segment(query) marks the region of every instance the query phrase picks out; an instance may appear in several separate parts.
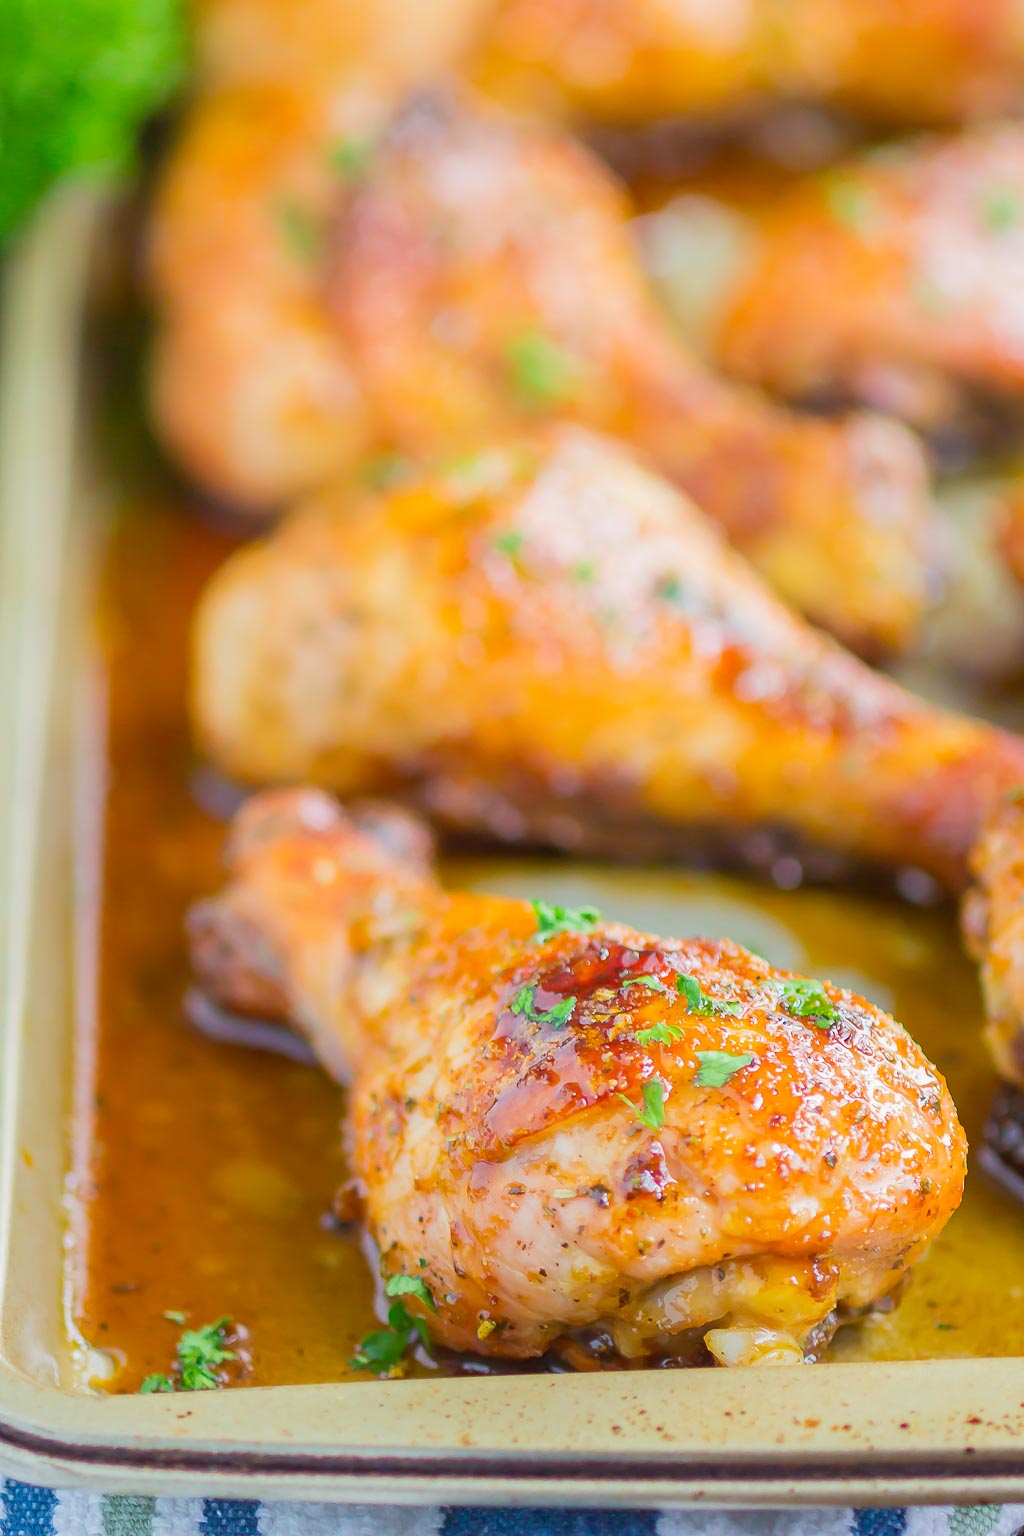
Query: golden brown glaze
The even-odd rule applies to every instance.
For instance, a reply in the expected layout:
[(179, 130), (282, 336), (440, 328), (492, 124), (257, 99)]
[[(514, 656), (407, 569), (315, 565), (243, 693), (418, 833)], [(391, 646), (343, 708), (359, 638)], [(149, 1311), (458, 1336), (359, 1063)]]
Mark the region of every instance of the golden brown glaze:
[(975, 396), (1022, 401), (1024, 384), (1024, 129), (1017, 123), (978, 129), (956, 138), (927, 140), (877, 151), (801, 186), (783, 198), (737, 291), (723, 327), (719, 356), (732, 372), (795, 398), (823, 397), (872, 404), (928, 427), (954, 425)]
[(219, 571), (199, 608), (195, 633), (192, 709), (200, 743), (227, 771), (251, 781), (315, 780), (353, 794), (395, 784), (413, 788), (440, 819), (494, 835), (623, 853), (643, 833), (645, 850), (670, 851), (681, 833), (732, 836), (783, 829), (798, 840), (880, 863), (918, 866), (955, 891), (965, 882), (967, 854), (987, 806), (1024, 776), (1024, 742), (970, 719), (938, 711), (863, 665), (786, 610), (686, 501), (607, 440), (567, 427), (542, 451), (523, 448), (484, 454), (454, 472), (355, 507), (344, 493), (325, 496), (263, 543), (239, 553)]
[(802, 419), (712, 376), (676, 341), (648, 291), (626, 228), (626, 210), (615, 184), (582, 149), (556, 135), (436, 96), (409, 105), (358, 168), (339, 169), (338, 150), (353, 152), (334, 98), (256, 88), (226, 94), (198, 107), (169, 170), (155, 216), (152, 273), (162, 327), (154, 364), (153, 407), (164, 440), (190, 471), (219, 496), (263, 508), (360, 465), (374, 446), (441, 463), (507, 431), (528, 428), (553, 417), (576, 419), (626, 438), (686, 489), (789, 600), (859, 649), (899, 649), (910, 638), (925, 603), (931, 547), (930, 508), (922, 452), (901, 427), (864, 415), (841, 423)]
[(742, 5), (676, 4), (660, 0), (498, 0), (490, 26), (485, 28), (480, 73), (486, 87), (531, 107), (631, 125), (677, 115), (719, 116), (758, 105), (774, 97), (833, 101), (890, 122), (952, 121), (966, 115), (1012, 109), (1021, 99), (1024, 70), (1024, 15), (1018, 0), (781, 0), (750, 0)]
[(978, 962), (987, 1019), (986, 1037), (999, 1073), (1010, 1081), (1024, 1086), (1024, 878), (1024, 806), (1021, 796), (1022, 791), (1009, 794), (993, 815), (972, 854), (971, 865), (974, 883), (965, 895), (962, 908), (962, 926), (968, 950)]
[(1018, 583), (1024, 586), (1024, 478), (1018, 474), (1014, 479), (1003, 502), (1001, 519), (996, 536), (996, 545), (1002, 558)]
[(815, 620), (860, 647), (903, 645), (919, 617), (929, 557), (926, 485), (919, 450), (889, 422), (862, 417), (838, 424), (792, 416), (715, 378), (672, 336), (641, 275), (618, 190), (595, 162), (567, 140), (435, 97), (412, 104), (395, 122), (376, 154), (372, 173), (357, 186), (337, 229), (329, 263), (330, 298), (371, 407), (391, 443), (434, 463), (546, 418), (574, 419), (627, 440), (689, 493), (782, 593)]
[[(570, 914), (552, 935), (526, 900), (445, 893), (433, 879), (395, 859), (319, 792), (298, 790), (258, 796), (241, 811), (231, 843), (232, 881), (221, 895), (196, 907), (191, 918), (193, 964), (200, 982), (221, 1005), (246, 1007), (257, 977), (270, 971), (281, 981), (286, 1011), (332, 1073), (350, 1083), (349, 1149), (384, 1274), (425, 1280), (437, 1312), (416, 1301), (433, 1338), (453, 1348), (522, 1359), (591, 1328), (608, 1332), (622, 1356), (659, 1355), (692, 1344), (695, 1329), (721, 1364), (802, 1357), (803, 1343), (840, 1309), (853, 1313), (886, 1297), (961, 1200), (966, 1146), (943, 1080), (897, 1023), (852, 993), (826, 985), (819, 996), (828, 1018), (804, 1016), (780, 988), (793, 978), (727, 940), (662, 940), (601, 918)], [(728, 1052), (732, 1073), (724, 1083), (701, 1082), (708, 1052)]]
[(1010, 109), (1020, 102), (1024, 60), (1024, 27), (1019, 0), (753, 0), (741, 5), (680, 5), (658, 0), (436, 0), (429, 6), (409, 6), (390, 0), (195, 0), (200, 70), (213, 83), (296, 78), (303, 84), (346, 69), (361, 81), (410, 84), (470, 53), (472, 71), (483, 87), (538, 111), (631, 124), (668, 116), (719, 116), (748, 109), (774, 97), (838, 101), (864, 114), (902, 122), (941, 121)]
[(241, 88), (200, 102), (188, 118), (163, 178), (150, 231), (149, 273), (159, 320), (150, 384), (152, 410), (167, 448), (210, 492), (233, 503), (259, 505), (294, 493), (347, 468), (373, 441), (357, 381), (322, 301), (318, 273), (323, 230), (338, 194), (339, 178), (328, 151), (355, 130), (336, 103), (309, 93)]
[(387, 101), (460, 61), (493, 6), (493, 0), (430, 0), (430, 4), (410, 4), (403, 0), (249, 0), (192, 0), (197, 70), (202, 84), (219, 89), (240, 84), (294, 84), (307, 91), (327, 81), (334, 92), (342, 81), (346, 90), (370, 100)]

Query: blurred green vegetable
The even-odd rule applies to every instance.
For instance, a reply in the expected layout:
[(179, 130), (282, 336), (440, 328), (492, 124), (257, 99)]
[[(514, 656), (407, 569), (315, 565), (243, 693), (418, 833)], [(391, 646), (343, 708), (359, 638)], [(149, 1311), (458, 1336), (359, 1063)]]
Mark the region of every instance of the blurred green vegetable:
[(186, 53), (183, 0), (7, 0), (0, 0), (0, 241), (10, 235), (53, 182), (70, 173), (101, 168), (120, 169), (131, 163), (137, 129), (145, 117), (165, 100), (183, 77)]

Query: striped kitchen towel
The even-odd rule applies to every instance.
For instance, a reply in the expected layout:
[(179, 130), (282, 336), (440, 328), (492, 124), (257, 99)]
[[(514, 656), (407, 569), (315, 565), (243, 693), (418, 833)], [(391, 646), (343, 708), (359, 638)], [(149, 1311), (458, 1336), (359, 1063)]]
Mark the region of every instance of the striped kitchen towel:
[(361, 1506), (263, 1503), (256, 1501), (108, 1496), (76, 1492), (58, 1493), (9, 1480), (1, 1486), (0, 1536), (1023, 1536), (1024, 1505), (877, 1509), (630, 1511)]

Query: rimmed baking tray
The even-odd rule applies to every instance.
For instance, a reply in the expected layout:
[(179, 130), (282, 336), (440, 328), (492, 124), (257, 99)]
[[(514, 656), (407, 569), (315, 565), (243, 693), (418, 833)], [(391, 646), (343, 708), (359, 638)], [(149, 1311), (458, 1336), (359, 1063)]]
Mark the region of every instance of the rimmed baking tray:
[(95, 1396), (77, 1387), (61, 1288), (72, 1049), (77, 1023), (93, 1005), (94, 820), (98, 813), (87, 727), (102, 680), (91, 625), (96, 515), (107, 493), (83, 409), (81, 338), (91, 250), (103, 207), (97, 197), (74, 192), (51, 205), (7, 269), (0, 389), (0, 982), (2, 1041), (0, 1156), (0, 1469), (9, 1474), (60, 1487), (89, 1484), (111, 1491), (399, 1502), (567, 1503), (635, 1506), (999, 1501), (1024, 1496), (1024, 1358), (828, 1365), (806, 1370), (696, 1371), (449, 1379), (270, 1388), (179, 1396)]

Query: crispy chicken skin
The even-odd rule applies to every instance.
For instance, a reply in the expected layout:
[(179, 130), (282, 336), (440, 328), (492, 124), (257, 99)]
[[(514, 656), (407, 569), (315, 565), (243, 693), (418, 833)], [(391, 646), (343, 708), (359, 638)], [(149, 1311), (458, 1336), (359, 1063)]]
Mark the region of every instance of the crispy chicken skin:
[[(443, 891), (427, 871), (395, 860), (318, 791), (294, 789), (258, 797), (242, 809), (232, 840), (230, 884), (189, 918), (198, 981), (221, 1006), (246, 1008), (253, 996), (278, 996), (280, 1013), (306, 1034), (327, 1070), (350, 1085), (348, 1147), (384, 1275), (420, 1277), (438, 1309), (408, 1297), (436, 1341), (459, 1350), (517, 1358), (539, 1355), (564, 1338), (606, 1334), (621, 1357), (701, 1357), (700, 1342), (723, 1364), (802, 1359), (805, 1344), (818, 1349), (838, 1319), (885, 1299), (961, 1201), (966, 1144), (944, 1081), (897, 1022), (849, 991), (824, 985), (828, 1018), (801, 1016), (803, 994), (783, 989), (790, 976), (726, 939), (663, 940), (587, 914), (567, 914), (565, 929), (547, 934), (530, 902)], [(707, 1052), (728, 1053), (723, 1082)]]
[(775, 834), (891, 866), (918, 865), (951, 890), (964, 885), (967, 855), (988, 806), (1024, 776), (1024, 741), (929, 706), (856, 660), (787, 610), (684, 497), (638, 465), (618, 444), (567, 426), (542, 449), (525, 446), (483, 453), (448, 474), (355, 506), (343, 491), (324, 495), (266, 541), (235, 554), (217, 573), (199, 606), (194, 636), (193, 714), (201, 746), (227, 771), (249, 781), (315, 780), (347, 794), (395, 786), (414, 791), (440, 820), (507, 838), (542, 840), (569, 847), (665, 855), (698, 839)]
[(218, 496), (264, 508), (364, 462), (373, 445), (438, 462), (550, 416), (572, 417), (629, 439), (691, 494), (786, 597), (859, 650), (897, 650), (910, 638), (925, 603), (931, 524), (923, 455), (902, 427), (865, 415), (838, 424), (799, 418), (711, 375), (677, 343), (647, 288), (627, 231), (626, 210), (613, 181), (583, 150), (561, 137), (435, 96), (411, 103), (355, 173), (337, 153), (347, 143), (329, 108), (312, 98), (264, 90), (231, 94), (199, 108), (171, 165), (155, 214), (152, 274), (161, 326), (152, 382), (155, 419), (171, 451)]
[(971, 863), (974, 882), (965, 895), (962, 907), (962, 925), (968, 950), (978, 962), (987, 1017), (986, 1039), (1001, 1076), (1024, 1088), (1024, 803), (1019, 792), (1011, 792), (997, 808), (972, 854)]
[(928, 553), (926, 480), (919, 448), (891, 423), (861, 416), (837, 424), (797, 417), (715, 378), (673, 337), (640, 272), (619, 190), (598, 164), (569, 140), (434, 96), (414, 102), (394, 123), (338, 226), (328, 265), (331, 301), (373, 411), (391, 441), (421, 457), (460, 453), (546, 416), (569, 417), (626, 439), (686, 490), (789, 600), (857, 647), (898, 647), (907, 640), (922, 606)]
[(1022, 402), (1024, 390), (1024, 125), (1013, 123), (975, 130), (958, 138), (926, 140), (878, 152), (800, 186), (782, 202), (728, 308), (720, 341), (720, 358), (731, 372), (794, 398), (822, 397), (873, 404), (929, 429), (955, 423), (976, 398)]

